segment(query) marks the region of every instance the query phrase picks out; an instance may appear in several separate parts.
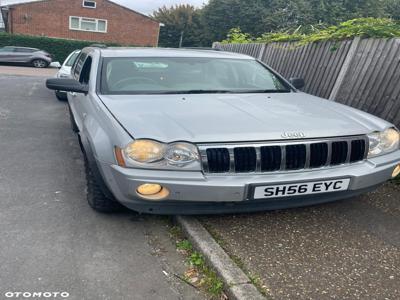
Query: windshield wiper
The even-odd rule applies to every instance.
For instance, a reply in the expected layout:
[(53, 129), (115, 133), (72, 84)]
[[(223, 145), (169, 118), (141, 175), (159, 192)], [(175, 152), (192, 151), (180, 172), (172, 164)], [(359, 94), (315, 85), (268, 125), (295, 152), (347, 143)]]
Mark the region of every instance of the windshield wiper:
[(264, 90), (252, 90), (242, 91), (239, 93), (288, 93), (292, 91), (288, 90), (276, 90), (270, 89), (266, 89)]
[(161, 91), (156, 93), (159, 94), (220, 94), (227, 93), (231, 94), (258, 93), (288, 93), (291, 91), (289, 90), (274, 90), (270, 89), (260, 90), (211, 90), (197, 89), (199, 90), (194, 90), (174, 91)]
[(200, 89), (198, 90), (194, 90), (176, 91), (166, 91), (160, 92), (163, 94), (198, 94), (215, 93), (234, 93), (234, 91), (224, 90), (204, 90)]

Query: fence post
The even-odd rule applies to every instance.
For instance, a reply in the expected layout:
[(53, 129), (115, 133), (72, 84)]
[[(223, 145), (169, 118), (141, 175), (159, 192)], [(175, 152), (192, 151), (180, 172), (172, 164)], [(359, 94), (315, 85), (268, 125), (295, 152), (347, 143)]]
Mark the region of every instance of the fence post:
[(344, 81), (346, 75), (351, 65), (351, 63), (357, 51), (361, 38), (356, 36), (353, 40), (348, 53), (335, 83), (329, 98), (329, 100), (335, 100), (341, 88)]

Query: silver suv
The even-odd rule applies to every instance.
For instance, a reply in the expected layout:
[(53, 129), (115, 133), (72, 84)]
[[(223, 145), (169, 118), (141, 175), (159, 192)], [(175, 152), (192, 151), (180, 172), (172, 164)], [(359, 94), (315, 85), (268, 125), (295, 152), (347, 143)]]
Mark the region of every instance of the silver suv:
[(88, 202), (94, 209), (104, 212), (116, 211), (123, 205), (139, 212), (162, 214), (184, 214), (244, 212), (302, 206), (348, 198), (374, 189), (400, 172), (400, 135), (394, 125), (362, 111), (297, 91), (305, 84), (301, 79), (286, 80), (267, 66), (251, 57), (232, 53), (198, 50), (107, 48), (84, 48), (72, 69), (73, 79), (48, 79), (47, 88), (68, 91), (72, 126), (78, 137), (85, 158)]
[(52, 62), (52, 58), (50, 54), (45, 51), (34, 48), (20, 47), (11, 46), (7, 46), (0, 49), (0, 63), (26, 64), (30, 65), (37, 68), (45, 68), (49, 66)]

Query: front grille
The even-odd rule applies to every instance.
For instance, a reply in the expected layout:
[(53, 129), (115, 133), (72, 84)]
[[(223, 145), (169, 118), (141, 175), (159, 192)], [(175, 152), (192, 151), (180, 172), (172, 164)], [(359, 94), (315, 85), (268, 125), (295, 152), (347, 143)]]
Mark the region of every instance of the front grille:
[(261, 171), (264, 172), (268, 172), (280, 170), (282, 157), (281, 147), (279, 146), (265, 146), (260, 148), (261, 150)]
[(368, 139), (363, 136), (359, 137), (347, 137), (334, 139), (301, 141), (290, 141), (283, 143), (265, 143), (233, 145), (199, 145), (201, 154), (204, 172), (209, 173), (263, 173), (281, 171), (287, 171), (307, 169), (312, 169), (354, 163), (364, 160), (367, 156), (368, 144)]
[(230, 169), (230, 157), (228, 149), (224, 148), (218, 148), (214, 149), (207, 149), (207, 157), (208, 161), (212, 162), (209, 166), (208, 168), (210, 173), (225, 173), (229, 171)]
[(256, 161), (257, 163), (256, 155), (256, 151), (254, 147), (245, 147), (241, 148), (236, 148), (234, 149), (234, 153), (235, 171), (239, 173), (248, 172), (254, 172), (256, 169)]

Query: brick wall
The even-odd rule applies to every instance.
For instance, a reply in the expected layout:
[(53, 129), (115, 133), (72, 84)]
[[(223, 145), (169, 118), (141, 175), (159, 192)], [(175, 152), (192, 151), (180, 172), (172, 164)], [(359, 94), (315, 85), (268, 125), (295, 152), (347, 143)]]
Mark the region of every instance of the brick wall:
[[(43, 1), (17, 5), (12, 7), (9, 14), (10, 24), (9, 32), (17, 34), (35, 35), (62, 38), (81, 40), (112, 42), (124, 45), (151, 46), (157, 46), (158, 42), (159, 28), (158, 22), (140, 14), (106, 0), (96, 0), (96, 9), (82, 7), (82, 0), (45, 0)], [(72, 16), (94, 18), (107, 20), (107, 33), (72, 30), (69, 29), (69, 17)]]

